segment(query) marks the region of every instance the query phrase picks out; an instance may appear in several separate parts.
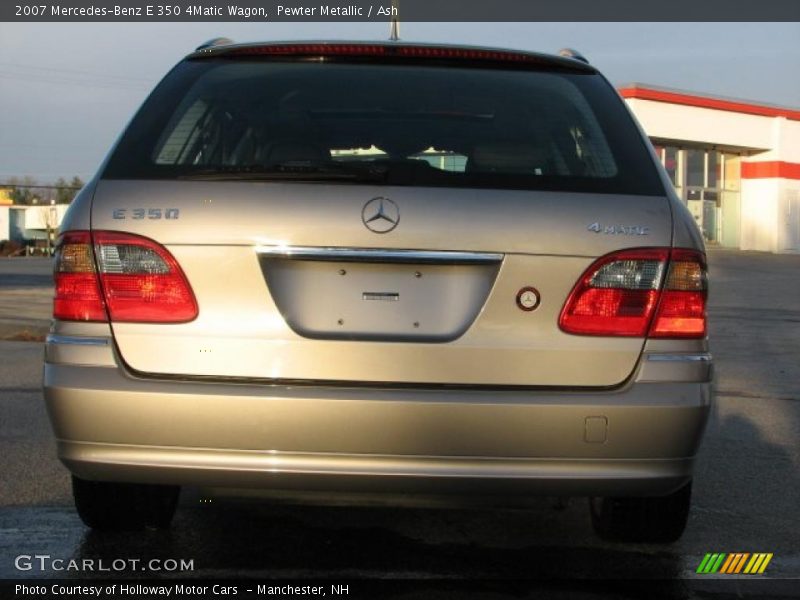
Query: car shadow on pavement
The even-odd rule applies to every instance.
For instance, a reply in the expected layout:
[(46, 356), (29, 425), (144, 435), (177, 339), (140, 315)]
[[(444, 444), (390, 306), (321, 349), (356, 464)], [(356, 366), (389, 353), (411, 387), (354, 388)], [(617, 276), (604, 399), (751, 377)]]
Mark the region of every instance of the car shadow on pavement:
[[(800, 517), (800, 457), (794, 441), (795, 450), (790, 453), (785, 443), (774, 443), (782, 437), (800, 435), (800, 420), (797, 409), (781, 411), (780, 407), (789, 408), (789, 403), (769, 401), (756, 398), (743, 398), (726, 403), (725, 414), (720, 414), (719, 406), (709, 425), (709, 434), (700, 455), (695, 473), (694, 506), (684, 541), (706, 539), (706, 552), (770, 552), (775, 554), (769, 568), (769, 575), (775, 577), (800, 577), (800, 561), (793, 557), (800, 557), (800, 543), (795, 533)], [(768, 421), (741, 415), (739, 411), (763, 410), (772, 412)]]
[[(628, 578), (644, 578), (638, 583), (647, 586), (654, 577), (660, 580), (656, 597), (673, 598), (685, 597), (685, 584), (677, 579), (681, 563), (668, 549), (656, 550), (605, 544), (593, 539), (584, 499), (574, 499), (565, 510), (554, 509), (549, 499), (531, 511), (447, 510), (407, 508), (399, 509), (370, 507), (352, 508), (308, 506), (299, 508), (251, 501), (216, 501), (202, 508), (182, 506), (172, 530), (122, 534), (87, 532), (78, 550), (78, 558), (104, 558), (108, 561), (123, 555), (162, 559), (193, 559), (196, 571), (169, 575), (183, 577), (239, 577), (263, 579), (333, 579), (353, 582), (392, 579), (391, 596), (382, 588), (380, 597), (429, 597), (458, 591), (458, 597), (491, 597), (498, 592), (524, 598), (531, 590), (546, 586), (553, 598), (597, 597), (596, 579), (603, 579), (624, 597), (640, 597), (624, 591), (635, 586)], [(568, 523), (577, 521), (587, 529), (579, 531)], [(418, 596), (422, 586), (428, 593)]]

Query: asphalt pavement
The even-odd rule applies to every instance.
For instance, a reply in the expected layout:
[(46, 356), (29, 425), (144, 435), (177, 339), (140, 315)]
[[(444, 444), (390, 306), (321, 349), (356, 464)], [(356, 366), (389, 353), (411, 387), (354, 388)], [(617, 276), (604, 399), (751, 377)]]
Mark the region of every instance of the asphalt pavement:
[[(523, 580), (554, 581), (545, 597), (562, 598), (600, 597), (595, 580), (654, 580), (651, 597), (719, 598), (722, 593), (754, 598), (800, 597), (800, 308), (800, 256), (713, 250), (709, 252), (711, 273), (710, 332), (715, 360), (717, 401), (697, 463), (693, 507), (688, 528), (681, 541), (668, 546), (611, 544), (598, 540), (592, 532), (585, 499), (540, 499), (531, 511), (459, 510), (280, 506), (253, 499), (235, 499), (201, 490), (185, 490), (172, 531), (101, 535), (85, 529), (71, 507), (68, 475), (55, 458), (55, 448), (40, 393), (42, 343), (0, 341), (0, 578), (64, 576), (51, 570), (19, 571), (14, 565), (17, 555), (40, 553), (62, 558), (93, 559), (125, 557), (192, 559), (193, 570), (168, 575), (186, 577), (332, 578), (356, 584), (364, 578), (427, 581), (423, 588), (398, 585), (396, 597), (457, 598), (459, 580), (473, 592), (470, 597), (492, 598), (512, 590), (517, 597), (529, 597)], [(0, 261), (0, 325), (13, 327), (15, 310), (23, 309), (26, 327), (45, 328), (49, 312), (47, 260)], [(695, 575), (696, 568), (706, 552), (774, 552), (766, 574), (758, 580)], [(640, 597), (623, 586), (616, 591), (619, 597)]]
[[(52, 304), (52, 259), (37, 257), (11, 258), (0, 257), (0, 340), (8, 339), (31, 340), (42, 339), (48, 328)], [(0, 386), (4, 383), (0, 379)]]

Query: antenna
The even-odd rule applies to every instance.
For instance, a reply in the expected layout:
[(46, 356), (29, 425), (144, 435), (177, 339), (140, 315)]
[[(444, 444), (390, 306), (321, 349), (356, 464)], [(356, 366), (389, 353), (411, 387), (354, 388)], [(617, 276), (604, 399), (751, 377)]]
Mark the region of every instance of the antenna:
[(392, 0), (392, 15), (390, 23), (390, 30), (389, 41), (399, 41), (400, 39), (399, 35), (400, 31), (399, 14), (399, 0)]

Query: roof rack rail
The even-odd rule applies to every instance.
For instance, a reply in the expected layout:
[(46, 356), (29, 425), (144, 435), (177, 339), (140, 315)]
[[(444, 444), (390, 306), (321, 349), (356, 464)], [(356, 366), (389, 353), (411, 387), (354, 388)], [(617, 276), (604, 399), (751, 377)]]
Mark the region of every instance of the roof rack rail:
[(569, 48), (562, 48), (558, 53), (559, 56), (581, 61), (589, 65), (588, 59), (575, 49)]
[(199, 51), (212, 48), (214, 47), (233, 44), (233, 40), (225, 37), (218, 37), (209, 40), (198, 46), (194, 51)]

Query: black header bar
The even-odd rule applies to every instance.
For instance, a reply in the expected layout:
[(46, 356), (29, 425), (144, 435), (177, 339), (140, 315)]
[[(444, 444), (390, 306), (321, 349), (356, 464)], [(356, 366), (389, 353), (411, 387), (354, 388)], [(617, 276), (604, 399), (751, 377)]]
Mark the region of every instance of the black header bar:
[(388, 22), (394, 14), (403, 22), (672, 22), (773, 22), (800, 21), (800, 2), (793, 0), (672, 0), (661, 2), (637, 0), (399, 0), (395, 9), (392, 0), (74, 0), (4, 0), (0, 5), (0, 21), (5, 22), (237, 22)]

